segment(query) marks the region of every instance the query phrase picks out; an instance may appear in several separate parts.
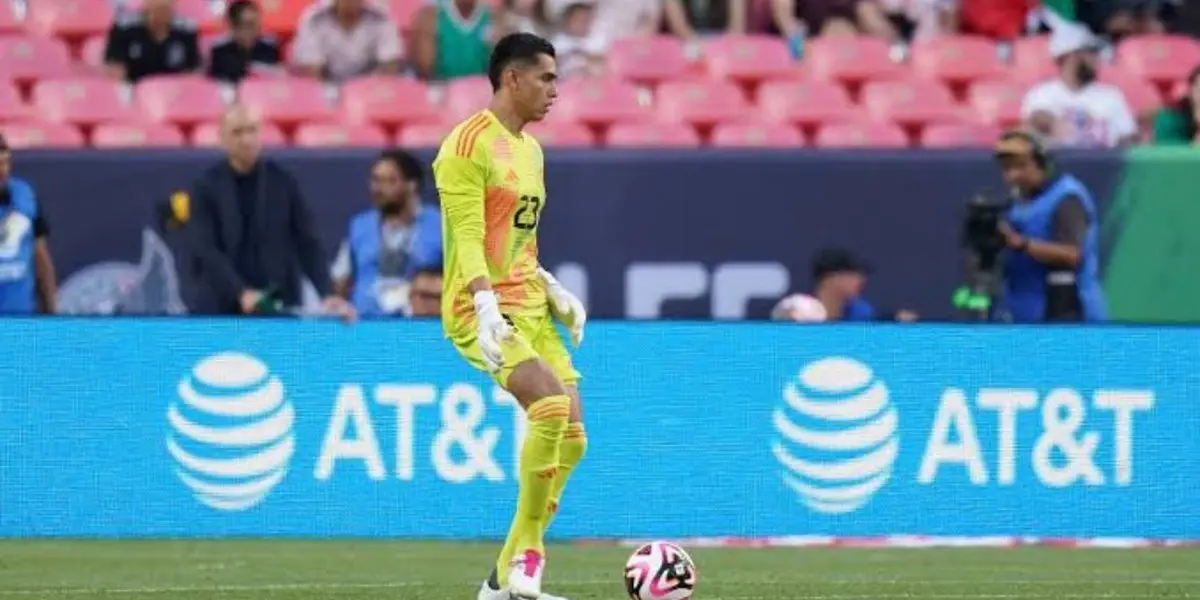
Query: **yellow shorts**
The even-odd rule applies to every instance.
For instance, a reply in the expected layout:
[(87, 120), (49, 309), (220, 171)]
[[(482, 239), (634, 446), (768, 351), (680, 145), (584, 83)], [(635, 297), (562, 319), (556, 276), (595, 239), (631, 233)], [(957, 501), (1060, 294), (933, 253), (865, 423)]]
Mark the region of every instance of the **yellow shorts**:
[(504, 366), (498, 371), (492, 372), (488, 370), (477, 342), (477, 334), (472, 319), (471, 326), (448, 332), (448, 336), (457, 351), (474, 367), (489, 374), (501, 387), (505, 387), (509, 376), (518, 365), (529, 360), (541, 358), (564, 385), (576, 385), (582, 376), (574, 367), (568, 350), (558, 331), (550, 314), (541, 315), (506, 316), (514, 330), (514, 336), (509, 341), (502, 343)]

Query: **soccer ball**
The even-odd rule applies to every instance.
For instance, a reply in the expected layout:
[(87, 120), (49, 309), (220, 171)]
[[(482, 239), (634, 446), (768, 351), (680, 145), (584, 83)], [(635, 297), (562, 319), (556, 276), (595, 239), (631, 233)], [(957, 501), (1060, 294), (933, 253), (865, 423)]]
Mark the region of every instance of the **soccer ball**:
[(823, 322), (827, 320), (827, 312), (823, 305), (815, 297), (805, 294), (796, 294), (784, 298), (775, 308), (772, 315), (776, 320), (781, 320), (806, 323), (817, 322)]
[(697, 578), (696, 568), (691, 558), (681, 547), (668, 542), (657, 541), (640, 546), (630, 557), (625, 568), (626, 588), (631, 600), (691, 600)]

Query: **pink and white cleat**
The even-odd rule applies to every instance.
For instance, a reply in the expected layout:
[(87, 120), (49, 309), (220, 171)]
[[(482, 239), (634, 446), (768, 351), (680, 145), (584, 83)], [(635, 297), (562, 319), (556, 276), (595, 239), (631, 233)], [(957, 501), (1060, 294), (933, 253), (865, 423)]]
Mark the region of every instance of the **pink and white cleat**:
[(541, 582), (545, 561), (541, 553), (534, 550), (526, 550), (520, 557), (514, 560), (508, 578), (509, 590), (514, 600), (538, 600), (541, 595)]

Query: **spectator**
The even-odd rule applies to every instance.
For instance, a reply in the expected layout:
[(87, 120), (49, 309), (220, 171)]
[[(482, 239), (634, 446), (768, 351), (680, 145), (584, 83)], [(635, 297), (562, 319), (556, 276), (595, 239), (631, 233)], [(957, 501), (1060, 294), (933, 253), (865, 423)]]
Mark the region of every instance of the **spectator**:
[(885, 12), (882, 5), (875, 0), (771, 0), (772, 19), (775, 30), (789, 40), (796, 55), (802, 54), (801, 45), (804, 39), (816, 35), (856, 35), (861, 32), (893, 43), (901, 40), (899, 33)]
[(193, 23), (175, 15), (175, 0), (144, 0), (142, 8), (137, 12), (119, 15), (109, 32), (105, 52), (105, 63), (108, 74), (115, 79), (134, 83), (148, 76), (197, 72), (201, 66), (197, 29)]
[(440, 265), (433, 265), (416, 270), (410, 287), (409, 302), (411, 309), (411, 316), (418, 318), (435, 318), (440, 317), (443, 279), (442, 269)]
[(551, 17), (558, 26), (559, 32), (553, 37), (552, 42), (556, 50), (559, 73), (562, 77), (598, 76), (605, 70), (604, 55), (607, 42), (594, 28), (596, 12), (595, 0), (557, 0), (551, 4), (555, 7)]
[(665, 28), (668, 32), (689, 42), (696, 42), (702, 34), (745, 34), (748, 29), (748, 21), (749, 0), (729, 0), (725, 2), (712, 2), (705, 0), (666, 0), (663, 8)]
[(660, 31), (663, 25), (663, 6), (661, 0), (604, 0), (596, 6), (594, 30), (609, 44), (623, 37), (653, 35)]
[(1200, 124), (1200, 67), (1196, 67), (1190, 74), (1187, 81), (1187, 87), (1183, 96), (1175, 105), (1161, 109), (1155, 118), (1153, 139), (1156, 144), (1183, 144), (1188, 145), (1200, 143), (1198, 124)]
[(368, 316), (402, 314), (409, 310), (409, 285), (417, 270), (432, 264), (440, 264), (442, 259), (441, 226), (439, 211), (435, 208), (423, 206), (419, 196), (420, 186), (423, 176), (420, 164), (413, 156), (401, 150), (388, 150), (381, 154), (371, 170), (370, 190), (374, 207), (359, 213), (351, 220), (347, 238), (342, 245), (332, 271), (336, 293), (352, 302), (359, 313)]
[(907, 40), (925, 39), (944, 34), (953, 34), (959, 31), (958, 0), (884, 0), (882, 5), (900, 36)]
[(428, 79), (445, 80), (486, 73), (493, 41), (491, 37), (494, 18), (491, 8), (479, 0), (436, 0), (432, 5), (424, 7), (417, 16), (413, 37), (413, 63), (419, 75)]
[(228, 36), (224, 36), (218, 40), (211, 50), (209, 65), (209, 76), (215, 79), (236, 84), (252, 71), (262, 70), (271, 71), (276, 70), (281, 60), (279, 47), (274, 36), (264, 36), (261, 31), (261, 16), (259, 8), (250, 0), (234, 0), (227, 9), (227, 19), (230, 30)]
[(385, 10), (366, 0), (319, 0), (302, 13), (295, 41), (294, 54), (298, 68), (311, 76), (338, 81), (372, 73), (394, 74), (398, 73), (404, 49), (397, 28)]
[(5, 138), (0, 134), (0, 314), (32, 314), (36, 312), (51, 314), (56, 312), (57, 281), (54, 265), (47, 242), (48, 228), (44, 213), (32, 187), (25, 181), (11, 176), (12, 164), (12, 153)]
[(1137, 124), (1121, 90), (1115, 86), (1097, 81), (1098, 72), (1097, 41), (1091, 33), (1078, 24), (1066, 23), (1053, 32), (1050, 42), (1050, 52), (1058, 67), (1060, 77), (1036, 85), (1026, 95), (1021, 106), (1021, 116), (1030, 128), (1061, 146), (1082, 147), (1112, 147), (1132, 142), (1137, 134)]
[(961, 28), (963, 33), (987, 37), (999, 41), (1010, 41), (1021, 36), (1027, 30), (1031, 14), (1039, 8), (1040, 2), (1036, 0), (960, 0), (959, 8)]
[[(915, 321), (918, 315), (905, 309), (889, 314), (882, 315), (862, 296), (870, 269), (867, 264), (850, 251), (838, 248), (827, 248), (818, 252), (812, 262), (812, 276), (814, 283), (813, 295), (797, 294), (784, 298), (772, 311), (772, 318), (778, 320), (815, 321), (865, 321), (880, 320)], [(811, 303), (814, 297), (825, 310), (820, 310)]]
[(1168, 3), (1161, 0), (1089, 0), (1077, 2), (1077, 13), (1080, 20), (1094, 31), (1102, 33), (1116, 42), (1129, 35), (1161, 33), (1166, 29), (1162, 18)]
[[(498, 37), (512, 33), (529, 33), (548, 38), (554, 33), (546, 16), (546, 0), (504, 0), (497, 11), (496, 18), (500, 31)], [(615, 2), (620, 0), (609, 0)]]
[(287, 306), (299, 306), (302, 301), (301, 271), (309, 278), (324, 301), (324, 309), (347, 318), (354, 317), (353, 308), (340, 297), (333, 294), (325, 255), (318, 239), (309, 209), (293, 177), (278, 164), (261, 156), (259, 119), (243, 106), (233, 105), (221, 120), (221, 138), (227, 154), (223, 160), (210, 168), (193, 184), (190, 196), (189, 243), (203, 267), (199, 274), (216, 291), (212, 306), (190, 307), (193, 312), (223, 314), (247, 314), (263, 312), (263, 307), (277, 301)]

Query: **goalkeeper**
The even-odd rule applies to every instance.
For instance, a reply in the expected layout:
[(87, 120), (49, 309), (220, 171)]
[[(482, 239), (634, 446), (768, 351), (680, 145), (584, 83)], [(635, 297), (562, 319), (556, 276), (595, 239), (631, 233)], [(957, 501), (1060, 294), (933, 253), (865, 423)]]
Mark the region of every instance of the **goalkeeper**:
[(479, 600), (554, 599), (540, 591), (546, 560), (543, 539), (570, 474), (587, 449), (577, 386), (580, 377), (553, 322), (556, 317), (570, 330), (575, 346), (582, 342), (585, 314), (581, 303), (538, 264), (537, 231), (546, 202), (541, 146), (523, 127), (544, 118), (556, 96), (556, 51), (547, 41), (530, 34), (513, 34), (499, 40), (491, 55), (488, 74), (494, 93), (490, 106), (459, 124), (444, 141), (432, 166), (443, 213), (445, 261), (442, 314), (446, 336), (470, 364), (489, 373), (525, 410), (528, 426), (519, 461), (519, 496), (512, 524), (493, 571), (479, 592)]

